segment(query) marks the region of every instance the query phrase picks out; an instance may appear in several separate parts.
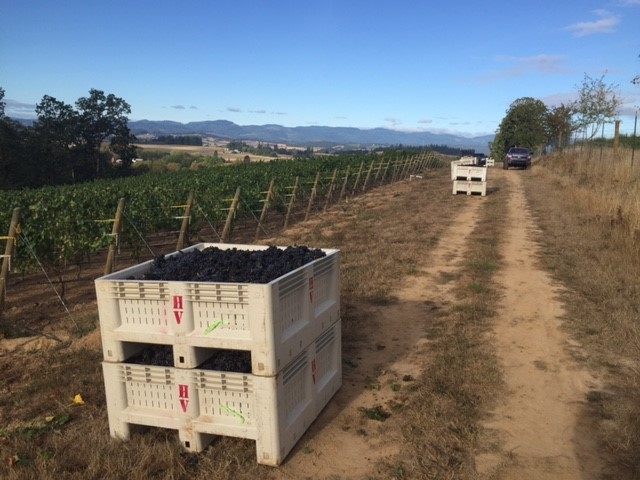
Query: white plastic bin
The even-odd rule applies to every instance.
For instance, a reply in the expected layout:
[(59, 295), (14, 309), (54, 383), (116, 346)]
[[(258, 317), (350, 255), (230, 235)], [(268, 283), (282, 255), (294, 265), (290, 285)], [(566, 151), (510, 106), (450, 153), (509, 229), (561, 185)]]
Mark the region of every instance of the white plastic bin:
[[(97, 279), (96, 288), (104, 357), (104, 361), (123, 362), (149, 344), (172, 345), (176, 368), (196, 368), (210, 353), (205, 350), (215, 348), (251, 351), (253, 375), (272, 376), (287, 364), (318, 336), (340, 318), (340, 293), (339, 250), (323, 249), (327, 255), (282, 276), (267, 284), (159, 281), (140, 280), (151, 267), (152, 260)], [(202, 243), (184, 250), (201, 249), (213, 246), (223, 249), (256, 250), (267, 249), (267, 246)]]
[(459, 193), (465, 193), (466, 195), (479, 194), (482, 196), (486, 196), (486, 187), (487, 183), (480, 181), (461, 181), (453, 180), (453, 194), (455, 195)]
[(184, 447), (191, 451), (202, 451), (215, 435), (255, 439), (258, 463), (275, 466), (280, 464), (340, 387), (342, 381), (341, 358), (341, 324), (339, 320), (312, 342), (275, 376), (257, 376), (250, 374), (197, 369), (185, 369), (104, 362), (103, 367), (110, 431), (114, 438), (130, 439), (131, 429), (140, 424), (177, 430)]
[(484, 167), (473, 166), (463, 165), (452, 165), (452, 180), (458, 180), (487, 181), (487, 169)]

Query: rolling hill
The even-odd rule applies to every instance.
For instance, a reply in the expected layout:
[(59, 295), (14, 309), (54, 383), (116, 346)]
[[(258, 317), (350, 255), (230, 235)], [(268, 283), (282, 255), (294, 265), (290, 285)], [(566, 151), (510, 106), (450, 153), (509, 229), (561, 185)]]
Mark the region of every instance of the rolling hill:
[(424, 145), (445, 145), (456, 148), (474, 149), (479, 152), (488, 152), (488, 142), (493, 141), (494, 135), (471, 137), (434, 133), (426, 131), (402, 131), (383, 128), (363, 129), (348, 127), (307, 126), (301, 127), (286, 127), (274, 124), (241, 126), (226, 120), (191, 122), (185, 124), (173, 121), (158, 121), (141, 120), (128, 122), (133, 134), (172, 135), (181, 135), (196, 134), (230, 140), (259, 141), (297, 146), (323, 146), (342, 145), (350, 147), (363, 147), (393, 145), (419, 146)]

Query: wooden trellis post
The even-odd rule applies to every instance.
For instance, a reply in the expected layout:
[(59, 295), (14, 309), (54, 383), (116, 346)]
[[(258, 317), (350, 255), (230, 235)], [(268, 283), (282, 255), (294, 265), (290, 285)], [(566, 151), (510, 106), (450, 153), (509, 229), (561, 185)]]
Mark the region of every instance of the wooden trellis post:
[(409, 159), (405, 158), (405, 159), (401, 161), (399, 168), (399, 172), (398, 176), (397, 181), (403, 180), (405, 177), (406, 172), (409, 164)]
[(264, 221), (266, 217), (267, 212), (270, 207), (274, 194), (274, 186), (275, 182), (273, 178), (270, 183), (269, 188), (267, 192), (261, 192), (266, 193), (266, 197), (264, 201), (263, 206), (261, 213), (256, 230), (255, 239), (257, 241), (263, 226)]
[(425, 159), (426, 155), (425, 152), (422, 152), (419, 157), (418, 160), (417, 170), (418, 172), (426, 170), (425, 169), (426, 163)]
[(396, 170), (396, 178), (394, 178), (394, 181), (399, 181), (403, 178), (407, 163), (407, 159), (406, 158), (404, 159), (399, 161)]
[(363, 171), (364, 165), (364, 161), (361, 162), (361, 163), (352, 189), (351, 196), (355, 195), (356, 190), (358, 185)]
[(287, 230), (288, 226), (290, 217), (297, 195), (299, 188), (299, 177), (296, 177), (295, 185), (288, 188), (292, 188), (292, 193), (288, 195), (290, 196), (290, 200), (287, 211), (283, 228)]
[(430, 164), (430, 153), (425, 153), (422, 158), (421, 160), (420, 169), (423, 171), (429, 168)]
[(177, 251), (184, 249), (185, 240), (187, 239), (188, 229), (190, 221), (191, 211), (194, 201), (194, 193), (191, 191), (188, 197), (187, 204), (183, 206), (185, 209), (183, 217), (176, 217), (182, 219), (181, 229), (180, 232), (176, 247)]
[(368, 172), (366, 176), (363, 184), (362, 191), (365, 192), (367, 188), (367, 186), (371, 176), (375, 161), (372, 161), (369, 168)]
[(390, 183), (394, 183), (395, 182), (398, 171), (399, 161), (397, 160), (393, 162), (393, 168), (391, 176)]
[(125, 203), (125, 198), (120, 198), (117, 208), (115, 217), (113, 221), (111, 237), (112, 236), (108, 251), (106, 263), (105, 262), (104, 276), (112, 273), (115, 263), (115, 259), (116, 249), (119, 247), (120, 235), (122, 231), (122, 218), (124, 213)]
[(415, 174), (417, 169), (416, 168), (418, 162), (418, 158), (419, 157), (415, 156), (410, 159), (409, 165), (407, 171), (405, 175)]
[(377, 185), (380, 174), (382, 171), (384, 163), (384, 160), (381, 160), (376, 170), (376, 173), (373, 181), (374, 185)]
[(412, 162), (413, 164), (413, 159), (411, 158), (407, 158), (409, 159), (406, 159), (402, 169), (400, 179), (405, 179), (408, 175), (411, 170)]
[(399, 161), (395, 172), (394, 178), (394, 182), (403, 179), (405, 167), (406, 167), (406, 159), (404, 159)]
[(236, 214), (237, 209), (239, 204), (241, 191), (241, 187), (237, 187), (235, 195), (230, 206), (225, 224), (221, 238), (222, 243), (227, 243), (229, 239), (231, 231), (232, 221)]
[(325, 213), (327, 209), (329, 204), (332, 197), (336, 179), (337, 179), (338, 169), (336, 168), (333, 173), (329, 187), (327, 193), (327, 195), (324, 207), (324, 208)]
[(429, 154), (427, 166), (429, 168), (433, 168), (433, 165), (435, 161), (435, 154), (432, 153), (434, 152), (430, 152)]
[(4, 309), (6, 289), (6, 285), (12, 257), (13, 257), (16, 245), (16, 238), (20, 231), (19, 225), (21, 218), (21, 209), (17, 206), (13, 211), (8, 233), (4, 240), (6, 240), (5, 251), (4, 255), (2, 257), (2, 264), (0, 272), (0, 315)]
[(311, 191), (309, 200), (304, 220), (306, 222), (308, 219), (310, 215), (313, 203), (314, 202), (317, 195), (317, 186), (319, 182), (320, 178), (320, 171), (318, 171), (316, 175), (314, 183)]
[(380, 183), (383, 184), (386, 177), (388, 171), (391, 165), (391, 159), (389, 159), (385, 166), (381, 179), (380, 178)]
[(350, 166), (347, 166), (343, 183), (338, 201), (338, 205), (341, 202), (345, 195), (348, 181), (350, 173)]

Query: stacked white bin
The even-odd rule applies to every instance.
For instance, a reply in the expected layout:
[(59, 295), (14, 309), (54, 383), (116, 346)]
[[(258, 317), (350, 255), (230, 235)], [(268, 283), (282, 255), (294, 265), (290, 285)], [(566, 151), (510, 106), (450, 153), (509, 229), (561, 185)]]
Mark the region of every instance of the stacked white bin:
[[(341, 385), (341, 344), (339, 250), (325, 249), (326, 255), (267, 284), (159, 281), (140, 280), (150, 268), (152, 261), (97, 279), (96, 286), (104, 356), (103, 366), (110, 430), (112, 437), (128, 439), (132, 429), (139, 425), (155, 426), (177, 430), (184, 447), (191, 451), (202, 451), (216, 434), (256, 440), (258, 463), (279, 465)], [(252, 373), (223, 372), (196, 368), (213, 355), (214, 349), (250, 350)], [(132, 364), (126, 361), (151, 344), (170, 346), (173, 351), (174, 367)], [(198, 244), (183, 251), (215, 246), (221, 249), (260, 250), (268, 246), (220, 244)]]
[(451, 162), (451, 178), (453, 182), (453, 194), (464, 193), (468, 195), (479, 194), (486, 197), (487, 168), (475, 165), (478, 163), (475, 157), (463, 157), (459, 160)]

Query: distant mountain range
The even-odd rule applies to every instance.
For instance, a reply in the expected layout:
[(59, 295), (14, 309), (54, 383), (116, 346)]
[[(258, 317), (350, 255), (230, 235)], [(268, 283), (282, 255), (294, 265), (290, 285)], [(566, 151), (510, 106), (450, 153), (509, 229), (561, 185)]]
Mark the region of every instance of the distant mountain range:
[(129, 122), (130, 131), (136, 135), (150, 134), (155, 135), (181, 135), (196, 134), (229, 140), (256, 141), (287, 144), (293, 146), (315, 146), (328, 147), (341, 145), (349, 148), (394, 145), (418, 146), (427, 145), (444, 145), (455, 148), (474, 149), (478, 152), (488, 153), (488, 143), (494, 139), (494, 135), (467, 137), (449, 134), (439, 134), (426, 131), (410, 132), (383, 128), (363, 129), (344, 127), (311, 126), (301, 127), (286, 127), (274, 124), (241, 126), (226, 120), (192, 122), (185, 124), (172, 121), (157, 121), (142, 120)]

